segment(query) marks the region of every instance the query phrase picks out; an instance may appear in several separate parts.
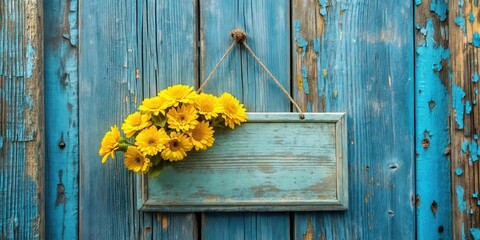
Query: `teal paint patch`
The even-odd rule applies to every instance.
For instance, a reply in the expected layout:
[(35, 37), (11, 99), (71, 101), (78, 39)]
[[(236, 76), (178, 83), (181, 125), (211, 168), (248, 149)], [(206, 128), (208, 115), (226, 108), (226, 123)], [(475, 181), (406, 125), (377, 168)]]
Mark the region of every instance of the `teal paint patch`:
[(472, 194), (472, 198), (478, 198), (478, 194), (479, 196), (478, 192), (476, 192)]
[(470, 228), (470, 233), (474, 239), (475, 240), (480, 240), (480, 228)]
[(470, 12), (469, 16), (469, 20), (472, 24), (475, 20), (475, 17), (473, 12)]
[(0, 134), (0, 151), (3, 147), (4, 141), (2, 136)]
[(478, 87), (475, 91), (475, 95), (478, 95), (478, 91), (479, 93), (478, 89)]
[(421, 29), (421, 25), (420, 24), (416, 24), (416, 29), (419, 30)]
[(472, 78), (472, 82), (477, 83), (478, 83), (479, 79), (479, 74), (478, 73), (474, 73)]
[(319, 0), (319, 2), (322, 7), (323, 8), (319, 10), (321, 11), (319, 11), (322, 16), (326, 16), (327, 14), (326, 7), (327, 9), (328, 4), (328, 0)]
[(457, 199), (457, 205), (458, 209), (462, 212), (465, 212), (466, 210), (466, 203), (463, 198), (464, 198), (464, 190), (459, 184), (456, 189)]
[(78, 28), (77, 19), (78, 13), (77, 15), (78, 1), (76, 0), (71, 0), (70, 3), (68, 16), (69, 28), (69, 39), (72, 46), (77, 46), (78, 44)]
[(476, 141), (472, 141), (469, 146), (470, 156), (470, 160), (471, 158), (472, 162), (475, 162), (479, 160), (478, 153), (479, 153), (478, 150), (478, 145)]
[(463, 139), (465, 140), (463, 141), (461, 147), (461, 151), (462, 153), (466, 153), (468, 151), (469, 141), (467, 139)]
[(477, 205), (480, 206), (480, 199), (478, 202), (477, 200)]
[(464, 5), (464, 0), (458, 0), (458, 3), (459, 7), (463, 7)]
[(461, 176), (463, 174), (463, 170), (461, 168), (457, 168), (455, 171), (455, 172), (457, 176)]
[(348, 4), (344, 2), (342, 3), (341, 4), (341, 10), (344, 11), (348, 10)]
[[(450, 164), (448, 158), (444, 156), (444, 151), (450, 142), (448, 121), (449, 103), (451, 98), (447, 89), (440, 78), (439, 73), (442, 69), (442, 60), (448, 60), (451, 52), (435, 42), (435, 30), (432, 18), (431, 17), (420, 31), (425, 35), (425, 42), (416, 48), (415, 95), (416, 122), (415, 131), (416, 133), (415, 150), (418, 155), (416, 159), (416, 177), (417, 193), (422, 202), (432, 203), (434, 201), (440, 206), (436, 214), (432, 214), (431, 208), (429, 204), (421, 204), (416, 207), (417, 225), (418, 236), (432, 236), (432, 231), (428, 226), (444, 226), (444, 232), (436, 234), (434, 238), (443, 238), (447, 239), (451, 238), (451, 209)], [(424, 148), (421, 144), (426, 134), (430, 143), (428, 148)], [(435, 107), (431, 108), (431, 102), (435, 102)], [(441, 192), (437, 189), (445, 189), (446, 192)]]
[(301, 24), (300, 20), (296, 20), (295, 23), (295, 37), (297, 45), (300, 48), (302, 48), (302, 57), (304, 57), (308, 43), (305, 39), (301, 37), (301, 33), (300, 32), (301, 28)]
[(35, 66), (34, 66), (35, 48), (34, 50), (33, 46), (29, 40), (27, 47), (26, 55), (27, 61), (26, 77), (29, 78), (32, 76), (33, 72)]
[(461, 88), (454, 83), (452, 81), (452, 91), (453, 95), (452, 97), (453, 107), (456, 111), (456, 122), (459, 128), (459, 129), (463, 129), (464, 125), (464, 111), (465, 105), (462, 101), (466, 94), (465, 93)]
[(472, 209), (470, 209), (470, 215), (473, 215), (474, 214), (474, 210)]
[(309, 94), (308, 79), (308, 72), (307, 68), (303, 63), (302, 66), (302, 72), (301, 70), (303, 81), (303, 86), (305, 94)]
[(472, 43), (475, 47), (480, 48), (480, 33), (476, 32), (473, 35), (473, 39)]
[(456, 24), (456, 25), (460, 27), (464, 33), (465, 35), (466, 33), (465, 19), (462, 17), (456, 17), (454, 20), (454, 21)]
[(419, 6), (422, 2), (422, 0), (415, 0), (416, 7), (417, 6)]
[(473, 137), (476, 141), (478, 139), (478, 135), (476, 134), (474, 134)]
[(431, 4), (430, 5), (430, 10), (439, 16), (441, 21), (445, 21), (447, 16), (448, 4), (448, 0), (432, 0)]
[(468, 116), (470, 114), (472, 110), (472, 106), (470, 102), (470, 101), (467, 100), (465, 103), (465, 112)]

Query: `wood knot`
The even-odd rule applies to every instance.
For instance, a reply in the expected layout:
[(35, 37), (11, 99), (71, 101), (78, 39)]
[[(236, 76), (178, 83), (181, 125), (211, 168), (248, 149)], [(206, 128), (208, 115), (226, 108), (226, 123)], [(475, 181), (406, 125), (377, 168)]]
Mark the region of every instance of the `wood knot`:
[(238, 43), (242, 43), (246, 40), (247, 36), (245, 32), (243, 30), (239, 29), (232, 30), (230, 34), (234, 41)]

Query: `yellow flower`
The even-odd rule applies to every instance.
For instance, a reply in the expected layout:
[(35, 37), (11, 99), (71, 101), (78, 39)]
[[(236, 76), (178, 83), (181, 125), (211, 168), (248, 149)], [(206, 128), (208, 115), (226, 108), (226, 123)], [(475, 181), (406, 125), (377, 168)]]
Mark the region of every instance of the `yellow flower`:
[(156, 126), (152, 126), (145, 129), (140, 132), (135, 139), (136, 140), (135, 144), (138, 148), (143, 154), (153, 156), (165, 148), (165, 142), (169, 140), (168, 136), (163, 128), (157, 130)]
[(212, 127), (210, 127), (208, 122), (202, 121), (191, 131), (189, 135), (192, 142), (195, 148), (195, 150), (204, 150), (212, 146), (214, 142), (214, 138), (213, 135), (214, 131)]
[(197, 92), (193, 91), (193, 87), (188, 86), (179, 84), (180, 85), (175, 85), (161, 91), (158, 95), (164, 99), (165, 99), (167, 106), (168, 107), (172, 106), (176, 107), (181, 103), (193, 103), (193, 99), (197, 96)]
[(122, 129), (124, 132), (127, 138), (129, 138), (133, 136), (136, 132), (150, 126), (152, 123), (150, 120), (150, 115), (146, 114), (142, 115), (139, 111), (129, 115), (125, 120), (124, 124), (122, 125)]
[(142, 105), (139, 106), (139, 110), (142, 111), (147, 112), (151, 112), (153, 115), (158, 116), (160, 112), (164, 115), (165, 114), (165, 110), (169, 107), (165, 99), (159, 96), (151, 98), (148, 98), (143, 100)]
[(218, 98), (211, 94), (208, 94), (202, 93), (196, 98), (195, 99), (195, 105), (198, 110), (199, 114), (203, 115), (204, 116), (206, 120), (210, 120), (211, 118), (215, 118), (219, 115), (218, 114), (224, 111), (223, 106), (219, 103)]
[(181, 107), (173, 108), (170, 109), (167, 114), (167, 123), (169, 124), (169, 128), (174, 129), (177, 131), (188, 131), (191, 129), (195, 128), (195, 127), (198, 123), (199, 122), (195, 119), (199, 118), (195, 109), (192, 105), (182, 105)]
[(183, 134), (175, 132), (171, 132), (170, 135), (170, 140), (165, 144), (166, 148), (162, 151), (161, 155), (163, 159), (171, 161), (176, 161), (181, 160), (185, 157), (187, 156), (186, 152), (191, 150), (193, 146), (191, 142), (187, 136)]
[(144, 173), (148, 172), (148, 170), (152, 165), (152, 164), (149, 159), (144, 156), (136, 147), (130, 146), (129, 146), (124, 154), (125, 158), (124, 164), (127, 169), (135, 172), (140, 173), (140, 172)]
[(235, 124), (239, 125), (243, 122), (246, 122), (247, 118), (246, 110), (243, 106), (243, 104), (240, 104), (238, 100), (235, 97), (228, 93), (223, 93), (221, 97), (219, 98), (219, 102), (223, 105), (224, 109), (222, 116), (224, 118), (225, 122), (225, 126), (228, 126), (234, 130)]
[(111, 131), (108, 131), (105, 135), (101, 142), (101, 147), (99, 151), (99, 155), (104, 155), (102, 159), (102, 163), (106, 162), (108, 158), (108, 156), (111, 156), (113, 160), (114, 158), (114, 152), (119, 148), (118, 143), (121, 139), (120, 133), (116, 125), (115, 125), (111, 127)]

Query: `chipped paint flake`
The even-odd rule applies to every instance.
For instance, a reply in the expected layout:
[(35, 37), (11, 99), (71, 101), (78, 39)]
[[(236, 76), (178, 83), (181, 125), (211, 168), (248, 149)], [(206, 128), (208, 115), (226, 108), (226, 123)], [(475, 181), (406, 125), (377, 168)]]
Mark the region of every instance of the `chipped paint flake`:
[(455, 24), (460, 27), (465, 35), (466, 35), (466, 29), (465, 22), (465, 18), (461, 17), (456, 17), (454, 20)]
[(415, 0), (416, 7), (417, 6), (419, 6), (422, 2), (422, 0)]
[(301, 38), (301, 34), (300, 32), (301, 28), (301, 24), (300, 20), (296, 20), (295, 23), (295, 37), (297, 45), (297, 47), (302, 49), (302, 57), (304, 57), (308, 43), (302, 36)]
[(457, 199), (457, 206), (461, 213), (466, 211), (466, 202), (464, 200), (464, 190), (459, 184), (456, 189)]
[(480, 33), (476, 32), (474, 33), (473, 34), (473, 38), (472, 43), (475, 47), (480, 48)]
[(455, 172), (457, 176), (461, 176), (463, 174), (463, 170), (461, 168), (457, 168), (455, 171)]
[(0, 134), (0, 151), (3, 147), (4, 141), (2, 136)]
[(305, 94), (310, 94), (308, 84), (308, 70), (305, 64), (302, 64), (302, 73), (301, 71), (302, 79), (302, 83)]
[(472, 194), (472, 198), (478, 198), (479, 195), (478, 192), (476, 192)]
[(448, 1), (444, 0), (432, 0), (431, 4), (430, 5), (430, 10), (439, 16), (441, 21), (445, 21), (447, 16), (448, 5)]
[(462, 100), (465, 96), (466, 95), (462, 88), (458, 87), (453, 81), (452, 84), (452, 97), (453, 107), (456, 111), (456, 122), (459, 128), (459, 129), (463, 129), (464, 125), (464, 111), (465, 105)]
[(465, 138), (461, 146), (461, 153), (466, 153), (468, 150), (469, 145), (469, 141), (466, 139)]
[(470, 102), (470, 101), (467, 100), (465, 103), (465, 112), (468, 116), (470, 114), (472, 110), (472, 106)]
[(473, 12), (470, 12), (469, 16), (469, 20), (472, 24), (475, 20), (475, 17)]
[(470, 156), (470, 160), (471, 158), (472, 162), (475, 162), (479, 160), (479, 158), (478, 153), (479, 155), (478, 149), (478, 145), (476, 141), (472, 141), (469, 146)]
[(322, 7), (319, 12), (322, 16), (326, 16), (327, 14), (326, 7), (327, 9), (328, 4), (328, 0), (319, 0), (319, 2)]
[(470, 233), (472, 236), (474, 240), (480, 240), (480, 228), (470, 228)]
[(478, 73), (474, 73), (472, 78), (472, 82), (477, 83), (478, 83), (479, 79), (479, 74)]

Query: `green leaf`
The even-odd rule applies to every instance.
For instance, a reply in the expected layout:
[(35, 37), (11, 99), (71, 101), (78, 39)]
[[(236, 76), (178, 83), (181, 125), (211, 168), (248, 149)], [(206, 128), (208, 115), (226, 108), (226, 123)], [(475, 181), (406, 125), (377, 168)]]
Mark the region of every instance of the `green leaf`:
[(152, 116), (152, 120), (153, 124), (159, 127), (164, 128), (166, 124), (167, 120), (163, 115), (159, 114), (158, 116)]
[[(149, 175), (153, 178), (155, 179), (160, 176), (163, 171), (165, 168), (173, 165), (173, 163), (169, 161), (164, 160), (160, 158), (160, 161), (149, 170)], [(151, 159), (153, 160), (151, 161), (157, 161), (155, 160)]]

